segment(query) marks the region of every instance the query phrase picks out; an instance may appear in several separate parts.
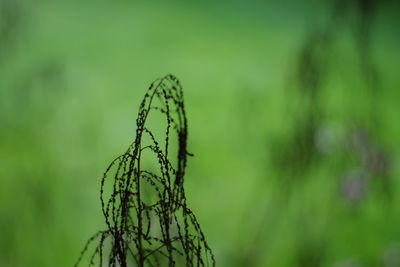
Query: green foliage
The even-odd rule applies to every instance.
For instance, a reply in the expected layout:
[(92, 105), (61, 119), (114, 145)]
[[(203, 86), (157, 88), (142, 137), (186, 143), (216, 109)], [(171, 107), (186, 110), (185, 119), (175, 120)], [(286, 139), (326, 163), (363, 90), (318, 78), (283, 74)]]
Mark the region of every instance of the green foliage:
[[(400, 184), (398, 104), (400, 97), (398, 4), (383, 1), (377, 4), (370, 27), (356, 4), (364, 1), (339, 1), (349, 7), (333, 22), (331, 1), (252, 1), (191, 2), (131, 1), (5, 1), (0, 1), (0, 33), (8, 37), (0, 42), (0, 266), (72, 266), (87, 238), (97, 229), (104, 229), (104, 215), (99, 206), (99, 178), (112, 157), (120, 155), (135, 134), (136, 126), (133, 116), (144, 92), (138, 88), (164, 73), (176, 72), (185, 83), (185, 102), (190, 123), (189, 148), (196, 156), (186, 168), (185, 196), (201, 222), (203, 232), (220, 266), (303, 266), (308, 263), (323, 266), (397, 266), (400, 240)], [(165, 145), (162, 113), (154, 112), (148, 126), (155, 130), (161, 148)], [(143, 185), (143, 202), (150, 203), (158, 198), (151, 186)], [(143, 158), (143, 169), (155, 172), (159, 167), (150, 154)], [(106, 204), (113, 189), (114, 167), (104, 188)], [(176, 163), (178, 145), (176, 136), (170, 139), (172, 163)], [(320, 74), (312, 97), (306, 85), (315, 79)], [(302, 77), (302, 61), (314, 64)], [(95, 245), (82, 260), (82, 266), (89, 263)], [(105, 241), (104, 251), (111, 251), (112, 235)], [(327, 28), (331, 39), (322, 39)], [(362, 47), (366, 35), (370, 45)]]

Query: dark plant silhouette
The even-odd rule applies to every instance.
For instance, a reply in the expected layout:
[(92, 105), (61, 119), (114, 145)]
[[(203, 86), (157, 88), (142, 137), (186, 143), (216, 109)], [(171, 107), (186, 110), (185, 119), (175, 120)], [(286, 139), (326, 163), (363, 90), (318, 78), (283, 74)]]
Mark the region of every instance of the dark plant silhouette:
[[(98, 244), (90, 258), (89, 267), (95, 263), (96, 256), (100, 267), (104, 262), (104, 254), (107, 249), (107, 265), (112, 266), (173, 266), (177, 265), (196, 266), (215, 266), (214, 256), (206, 241), (205, 237), (195, 216), (187, 205), (184, 187), (184, 179), (188, 153), (186, 149), (188, 132), (181, 84), (175, 76), (168, 75), (161, 79), (158, 79), (151, 84), (141, 103), (136, 123), (137, 127), (135, 139), (126, 152), (117, 158), (110, 164), (101, 180), (100, 196), (102, 209), (107, 227), (106, 230), (100, 231), (90, 238), (83, 250), (76, 264), (78, 266), (92, 241), (99, 239)], [(148, 121), (150, 114), (161, 114), (166, 125), (163, 140), (159, 140), (154, 129), (150, 129)], [(145, 155), (155, 157), (159, 170), (153, 171), (144, 168), (145, 162)], [(178, 147), (176, 152), (170, 143), (174, 135), (177, 139)], [(112, 177), (114, 178), (109, 189), (107, 183)], [(112, 191), (108, 195), (105, 191)]]

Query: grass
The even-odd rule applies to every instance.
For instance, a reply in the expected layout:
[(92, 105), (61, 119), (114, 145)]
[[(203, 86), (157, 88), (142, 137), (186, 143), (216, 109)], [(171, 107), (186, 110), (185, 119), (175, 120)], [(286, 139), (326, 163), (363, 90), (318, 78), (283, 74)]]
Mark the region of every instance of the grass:
[[(96, 239), (100, 239), (99, 243), (89, 260), (89, 266), (94, 265), (95, 256), (98, 256), (99, 266), (103, 265), (104, 246), (106, 242), (111, 243), (107, 261), (109, 266), (128, 266), (130, 262), (134, 262), (138, 266), (177, 266), (204, 266), (215, 265), (214, 256), (205, 239), (204, 235), (194, 214), (188, 207), (184, 187), (185, 172), (187, 161), (187, 156), (191, 155), (187, 150), (187, 139), (188, 129), (181, 84), (175, 76), (168, 75), (151, 84), (140, 105), (138, 117), (136, 121), (137, 130), (135, 140), (125, 153), (118, 157), (110, 164), (101, 180), (101, 189), (100, 193), (101, 205), (107, 229), (97, 233), (89, 239), (78, 260), (76, 267), (80, 263), (90, 244)], [(147, 123), (150, 113), (159, 112), (164, 115), (165, 133), (163, 146)], [(154, 170), (146, 170), (143, 166), (143, 158), (148, 150), (155, 159), (155, 163), (159, 167), (151, 166)], [(113, 177), (111, 193), (106, 196), (106, 182)], [(176, 143), (178, 147), (174, 156), (170, 142)], [(174, 132), (176, 140), (171, 140)], [(147, 186), (147, 197), (144, 190)], [(161, 123), (157, 123), (158, 129)]]

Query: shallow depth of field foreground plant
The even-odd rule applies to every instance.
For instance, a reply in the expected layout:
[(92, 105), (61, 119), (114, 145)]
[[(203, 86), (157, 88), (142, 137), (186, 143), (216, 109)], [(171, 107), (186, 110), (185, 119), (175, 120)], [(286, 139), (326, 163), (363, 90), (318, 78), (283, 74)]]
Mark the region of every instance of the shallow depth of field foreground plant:
[[(182, 87), (176, 77), (172, 75), (168, 75), (161, 79), (158, 79), (151, 84), (141, 103), (138, 116), (136, 122), (137, 126), (135, 139), (126, 152), (114, 160), (106, 170), (101, 181), (100, 199), (107, 229), (98, 232), (90, 238), (81, 253), (76, 265), (78, 266), (88, 251), (91, 244), (95, 241), (97, 245), (89, 256), (89, 265), (128, 266), (215, 266), (214, 256), (206, 241), (205, 237), (195, 216), (187, 206), (184, 187), (184, 177), (188, 153), (186, 149), (187, 139), (187, 123), (184, 106)], [(161, 117), (165, 127), (162, 131), (163, 138), (159, 139), (156, 133), (161, 128), (158, 121), (151, 130), (149, 120), (152, 115)], [(144, 168), (149, 157), (155, 159), (158, 168), (151, 169), (154, 165)], [(177, 148), (170, 144), (175, 137), (177, 141)]]

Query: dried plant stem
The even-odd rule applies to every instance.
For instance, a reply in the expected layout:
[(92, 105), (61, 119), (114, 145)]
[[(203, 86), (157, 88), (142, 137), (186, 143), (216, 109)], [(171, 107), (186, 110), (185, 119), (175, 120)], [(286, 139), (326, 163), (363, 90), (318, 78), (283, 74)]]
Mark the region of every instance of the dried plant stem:
[[(95, 256), (99, 254), (99, 266), (103, 266), (103, 248), (105, 242), (110, 242), (111, 248), (108, 259), (109, 266), (126, 266), (134, 262), (138, 267), (149, 266), (159, 266), (167, 264), (172, 267), (179, 263), (189, 266), (215, 266), (214, 256), (206, 241), (197, 219), (187, 206), (185, 192), (183, 185), (188, 152), (186, 148), (187, 136), (187, 124), (184, 106), (182, 88), (177, 78), (171, 75), (167, 75), (151, 84), (140, 106), (138, 117), (136, 121), (137, 126), (135, 140), (124, 154), (116, 158), (107, 169), (101, 181), (100, 199), (107, 229), (99, 232), (89, 240), (78, 259), (77, 266), (86, 252), (90, 243), (100, 236), (100, 242), (92, 256), (89, 266), (93, 265)], [(160, 112), (164, 117), (166, 125), (164, 137), (165, 147), (160, 146), (155, 133), (146, 124), (149, 114), (153, 111)], [(143, 154), (146, 150), (155, 156), (159, 169), (157, 173), (142, 168)], [(174, 134), (177, 138), (178, 149), (175, 162), (170, 160), (170, 151), (173, 147), (169, 144)], [(152, 189), (153, 194), (157, 196), (156, 201), (145, 200), (144, 187)], [(112, 191), (106, 199), (106, 182), (113, 173)]]

